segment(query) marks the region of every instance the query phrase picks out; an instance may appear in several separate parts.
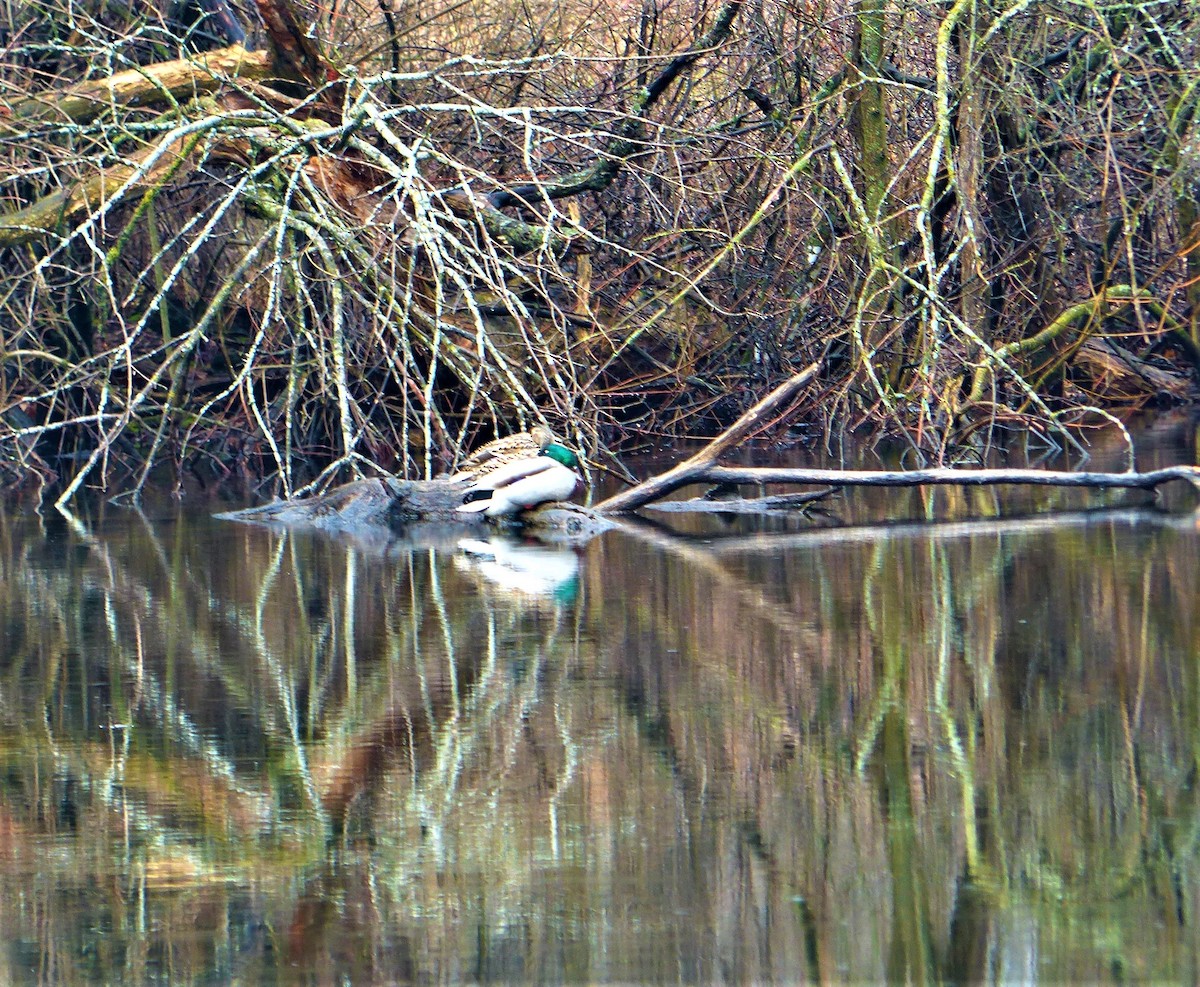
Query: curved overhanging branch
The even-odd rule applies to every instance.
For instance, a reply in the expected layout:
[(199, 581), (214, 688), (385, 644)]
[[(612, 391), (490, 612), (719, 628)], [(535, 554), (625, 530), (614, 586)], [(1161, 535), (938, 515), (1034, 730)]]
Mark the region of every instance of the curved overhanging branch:
[(596, 505), (595, 510), (604, 513), (618, 513), (632, 511), (685, 485), (700, 481), (695, 478), (714, 468), (718, 457), (763, 427), (774, 412), (790, 403), (807, 383), (815, 377), (822, 366), (819, 362), (810, 365), (777, 387), (748, 410), (728, 429), (699, 452), (671, 469), (628, 490), (613, 496)]
[(729, 38), (735, 18), (745, 0), (730, 0), (719, 11), (713, 25), (696, 44), (678, 55), (649, 83), (637, 95), (631, 112), (616, 129), (603, 148), (601, 159), (585, 168), (543, 182), (528, 182), (495, 190), (487, 196), (488, 203), (494, 208), (562, 198), (604, 189), (614, 180), (624, 162), (645, 152), (644, 125), (647, 112), (684, 71), (702, 56), (718, 48)]

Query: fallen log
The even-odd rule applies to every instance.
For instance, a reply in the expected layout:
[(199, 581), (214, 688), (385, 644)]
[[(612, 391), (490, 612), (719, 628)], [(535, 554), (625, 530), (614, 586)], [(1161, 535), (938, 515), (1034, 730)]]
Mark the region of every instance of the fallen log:
[[(384, 531), (403, 532), (421, 544), (450, 543), (467, 533), (485, 526), (484, 514), (466, 513), (457, 511), (470, 487), (469, 481), (442, 477), (421, 481), (378, 478), (353, 481), (321, 494), (215, 514), (215, 518), (279, 528), (306, 528), (338, 532), (363, 533)], [(585, 541), (614, 526), (614, 522), (582, 506), (555, 502), (525, 513), (521, 524), (550, 541), (568, 542)]]
[(1154, 489), (1172, 480), (1184, 480), (1200, 491), (1200, 468), (1186, 465), (1172, 466), (1148, 472), (1083, 472), (1025, 469), (979, 469), (935, 468), (906, 471), (887, 471), (719, 466), (718, 457), (763, 427), (769, 417), (792, 400), (821, 367), (814, 363), (782, 384), (742, 415), (731, 427), (686, 461), (598, 504), (595, 511), (611, 514), (632, 512), (685, 486), (702, 483), (729, 485), (797, 484), (833, 487), (855, 486), (988, 485), (1043, 485), (1102, 488)]
[(471, 516), (455, 513), (470, 486), (466, 482), (443, 477), (425, 481), (409, 481), (390, 478), (378, 478), (353, 481), (321, 494), (266, 504), (246, 509), (215, 514), (216, 518), (269, 525), (314, 527), (333, 530), (366, 527), (394, 527), (416, 522), (463, 522)]
[(237, 44), (229, 48), (181, 59), (125, 70), (103, 79), (86, 81), (62, 90), (53, 90), (29, 96), (12, 104), (8, 120), (0, 121), (0, 133), (8, 131), (8, 136), (17, 136), (33, 122), (87, 123), (104, 113), (117, 109), (163, 103), (167, 97), (183, 100), (214, 92), (231, 79), (260, 80), (268, 78), (275, 69), (269, 52), (248, 51)]

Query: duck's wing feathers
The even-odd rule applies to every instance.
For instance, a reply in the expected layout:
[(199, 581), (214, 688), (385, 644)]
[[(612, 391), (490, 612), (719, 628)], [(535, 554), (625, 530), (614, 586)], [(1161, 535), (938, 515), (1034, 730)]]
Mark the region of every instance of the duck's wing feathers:
[(511, 460), (530, 459), (541, 454), (550, 443), (558, 441), (557, 436), (544, 425), (534, 425), (528, 432), (516, 432), (502, 438), (493, 438), (487, 445), (482, 445), (459, 464), (451, 479), (462, 480), (471, 478), (482, 473), (487, 473)]
[(528, 477), (545, 472), (559, 465), (556, 461), (544, 456), (535, 455), (500, 464), (493, 469), (478, 477), (472, 485), (474, 490), (500, 490)]
[(459, 471), (471, 471), (497, 458), (513, 456), (537, 456), (541, 450), (530, 432), (520, 432), (491, 441), (473, 452), (460, 464)]
[(539, 425), (528, 431), (520, 432), (493, 440), (473, 452), (460, 464), (455, 472), (455, 476), (459, 478), (481, 471), (490, 469), (509, 459), (529, 458), (539, 456), (547, 445), (557, 439), (554, 433), (544, 426)]
[(477, 450), (464, 460), (450, 478), (459, 481), (479, 478), (501, 467), (510, 461), (536, 458), (542, 451), (529, 433), (518, 433), (494, 441)]

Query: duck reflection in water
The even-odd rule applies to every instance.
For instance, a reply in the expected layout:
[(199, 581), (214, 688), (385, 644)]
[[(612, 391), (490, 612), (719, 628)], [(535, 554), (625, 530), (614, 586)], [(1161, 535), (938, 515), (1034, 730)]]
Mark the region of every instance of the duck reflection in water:
[(573, 549), (553, 546), (537, 542), (522, 541), (497, 533), (487, 539), (465, 538), (458, 541), (460, 552), (455, 558), (455, 568), (478, 575), (493, 589), (515, 598), (549, 598), (558, 603), (570, 602), (578, 593), (579, 558)]

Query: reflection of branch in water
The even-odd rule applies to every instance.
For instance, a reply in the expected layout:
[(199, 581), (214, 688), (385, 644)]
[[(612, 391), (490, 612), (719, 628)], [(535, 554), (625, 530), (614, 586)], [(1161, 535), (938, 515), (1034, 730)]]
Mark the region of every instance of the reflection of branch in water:
[[(99, 588), (109, 605), (110, 618), (106, 623), (110, 642), (131, 682), (136, 682), (140, 708), (147, 710), (162, 729), (178, 743), (182, 749), (205, 764), (213, 777), (219, 779), (233, 791), (257, 804), (264, 796), (262, 792), (247, 788), (238, 781), (232, 761), (209, 741), (187, 712), (178, 705), (153, 672), (145, 667), (140, 647), (133, 655), (118, 637), (118, 610), (112, 604), (116, 595), (133, 610), (135, 638), (142, 638), (142, 620), (151, 620), (163, 631), (170, 620), (168, 608), (154, 606), (155, 596), (146, 585), (131, 585), (127, 569), (113, 558), (107, 546), (94, 536), (80, 520), (63, 508), (62, 512), (75, 533), (98, 561), (106, 578)], [(118, 587), (125, 587), (121, 594), (116, 593)], [(259, 814), (261, 806), (253, 814)]]
[(802, 531), (762, 532), (753, 533), (709, 531), (699, 534), (680, 532), (665, 524), (634, 516), (620, 519), (617, 526), (622, 533), (673, 550), (675, 545), (689, 545), (708, 555), (770, 554), (789, 549), (806, 549), (913, 539), (952, 540), (971, 537), (1009, 535), (1041, 535), (1063, 529), (1106, 523), (1149, 526), (1188, 533), (1200, 529), (1200, 512), (1175, 514), (1151, 507), (1128, 507), (1116, 506), (1038, 515), (946, 521), (906, 521), (843, 525), (830, 524)]
[(724, 593), (738, 600), (759, 618), (791, 635), (813, 635), (814, 627), (811, 622), (798, 618), (792, 610), (764, 592), (759, 583), (731, 572), (722, 564), (706, 540), (679, 536), (668, 528), (642, 521), (638, 523), (620, 523), (622, 533), (634, 539), (654, 546), (662, 552), (682, 559), (690, 565), (712, 577)]
[[(289, 682), (289, 677), (268, 641), (264, 628), (264, 615), (270, 590), (279, 576), (285, 548), (290, 542), (286, 538), (280, 541), (266, 576), (261, 583), (255, 600), (254, 643), (283, 710), (292, 752), (309, 806), (320, 817), (322, 804), (316, 791), (300, 737), (299, 720), (295, 703), (295, 682)], [(352, 633), (348, 639), (348, 648), (352, 648)], [(293, 563), (293, 572), (298, 573), (300, 568)]]
[[(290, 562), (293, 574), (298, 581), (302, 569), (294, 557), (294, 541), (286, 533), (279, 535), (254, 602), (252, 620), (235, 608), (222, 605), (207, 586), (197, 583), (188, 566), (172, 565), (153, 524), (140, 509), (131, 513), (137, 518), (161, 568), (169, 599), (182, 599), (180, 579), (193, 591), (192, 601), (200, 603), (207, 614), (220, 626), (227, 628), (254, 653), (261, 657), (269, 674), (269, 679), (289, 715), (287, 733), (280, 731), (272, 715), (259, 715), (256, 722), (266, 738), (299, 744), (294, 703), (281, 660), (268, 643), (264, 625), (264, 616), (270, 591), (277, 582), (286, 557)], [(196, 621), (190, 621), (187, 632), (194, 645), (185, 653), (199, 669), (216, 680), (246, 713), (260, 714), (266, 711), (257, 693), (245, 680), (246, 665), (221, 661), (205, 661), (206, 654), (220, 656), (226, 651), (219, 640), (212, 639)], [(124, 582), (130, 581), (128, 570), (112, 559), (109, 552), (67, 508), (59, 508), (75, 532), (102, 560), (110, 579), (119, 571)], [(150, 606), (156, 597), (147, 581), (126, 592), (128, 601), (143, 601), (145, 613), (154, 617), (161, 632), (170, 629), (179, 616), (172, 606)], [(298, 601), (304, 598), (302, 587), (298, 584), (295, 589)], [(310, 701), (319, 693), (309, 685)], [(311, 784), (304, 782), (305, 791), (310, 791)]]
[[(502, 784), (512, 771), (520, 769), (534, 711), (557, 712), (557, 705), (542, 698), (553, 669), (546, 659), (557, 653), (561, 625), (556, 620), (535, 649), (523, 643), (520, 655), (532, 665), (516, 676), (505, 656), (511, 653), (496, 611), (487, 611), (486, 637), (478, 663), (458, 661), (449, 671), (456, 680), (437, 689), (431, 681), (450, 654), (461, 654), (474, 645), (460, 638), (458, 627), (443, 600), (442, 646), (415, 650), (411, 657), (417, 682), (413, 701), (395, 697), (383, 714), (363, 726), (338, 732), (312, 747), (311, 755), (321, 797), (338, 833), (346, 834), (351, 813), (369, 819), (367, 808), (355, 809), (366, 800), (389, 791), (399, 798), (402, 817), (421, 821), (422, 842), (401, 848), (403, 853), (418, 856), (432, 852), (438, 859), (445, 846), (445, 824), (473, 798), (482, 797), (493, 803), (501, 797)], [(516, 640), (527, 641), (514, 616), (507, 629)], [(397, 787), (390, 773), (398, 767), (408, 783)], [(413, 862), (397, 858), (394, 862), (401, 870)], [(572, 771), (559, 775), (559, 783), (571, 781)]]
[[(181, 800), (177, 796), (159, 808), (149, 803), (169, 789), (166, 785), (156, 788), (140, 773), (131, 777), (122, 761), (112, 761), (112, 750), (103, 751), (96, 746), (59, 746), (47, 724), (48, 749), (58, 777), (75, 781), (87, 795), (120, 819), (126, 843), (138, 847), (138, 856), (148, 882), (153, 885), (181, 881), (194, 885), (203, 881), (221, 881), (229, 878), (228, 861), (213, 863), (197, 843), (195, 834), (178, 823)], [(229, 831), (231, 818), (254, 823), (248, 834), (253, 838), (268, 830), (270, 803), (263, 795), (256, 796), (254, 804), (246, 802), (244, 789), (227, 788), (224, 792), (230, 800), (214, 806), (210, 791), (202, 794), (202, 802), (207, 810), (199, 822)], [(102, 758), (110, 762), (109, 771), (93, 771), (93, 762)], [(176, 775), (169, 780), (177, 786), (180, 780)], [(64, 860), (63, 868), (76, 866)]]
[[(365, 679), (355, 657), (355, 601), (358, 595), (360, 552), (332, 542), (325, 543), (346, 553), (340, 607), (333, 593), (323, 621), (301, 637), (328, 654), (340, 641), (345, 655), (341, 662), (309, 663), (311, 674), (324, 667), (324, 677), (307, 682), (296, 681), (268, 625), (269, 607), (279, 604), (280, 587), (287, 591), (286, 573), (290, 571), (299, 618), (306, 624), (308, 613), (302, 602), (312, 596), (308, 568), (295, 550), (307, 537), (285, 531), (262, 533), (269, 563), (257, 581), (249, 613), (235, 607), (216, 607), (210, 593), (203, 596), (225, 624), (235, 631), (264, 673), (274, 702), (265, 706), (279, 711), (286, 728), (280, 733), (268, 716), (268, 735), (289, 749), (298, 783), (319, 815), (328, 809), (339, 829), (350, 804), (365, 791), (395, 755), (406, 757), (413, 772), (430, 766), (438, 724), (454, 723), (461, 714), (459, 688), (472, 688), (478, 673), (459, 669), (456, 618), (450, 612), (438, 575), (446, 560), (429, 547), (418, 555), (407, 553), (411, 603), (405, 610), (413, 619), (406, 633), (385, 635), (383, 651), (369, 655), (374, 674)], [(250, 711), (264, 708), (261, 692), (250, 696), (243, 680), (247, 666), (219, 662), (211, 671)], [(422, 696), (398, 701), (395, 695), (395, 668), (414, 664)], [(325, 739), (317, 745), (302, 742), (296, 695), (308, 693), (308, 721)], [(340, 705), (331, 701), (327, 693), (337, 671), (344, 672), (346, 693)], [(440, 632), (423, 647), (420, 626), (422, 613), (431, 613)], [(433, 673), (437, 685), (431, 686), (425, 659), (435, 656), (442, 666)], [(385, 709), (364, 728), (362, 710)], [(317, 758), (316, 780), (308, 763)], [(421, 587), (417, 567), (426, 575)], [(320, 593), (330, 598), (329, 586)]]
[[(170, 594), (166, 600), (148, 583), (133, 580), (126, 566), (75, 517), (70, 524), (106, 576), (99, 589), (109, 600), (117, 593), (122, 604), (110, 604), (108, 625), (112, 646), (131, 681), (138, 682), (139, 705), (179, 749), (202, 763), (206, 773), (248, 803), (236, 814), (259, 820), (255, 833), (265, 827), (271, 809), (268, 793), (246, 788), (237, 778), (235, 765), (194, 721), (188, 711), (117, 635), (126, 623), (120, 617), (132, 608), (133, 634), (142, 638), (142, 621), (148, 620), (163, 641), (179, 634), (178, 615), (190, 613), (190, 604), (199, 604), (218, 624), (234, 632), (251, 662), (205, 661), (205, 654), (218, 655), (228, 652), (228, 643), (213, 639), (204, 624), (190, 621), (186, 631), (197, 646), (186, 651), (204, 674), (212, 676), (244, 712), (254, 718), (265, 739), (288, 752), (284, 760), (324, 829), (324, 805), (338, 802), (338, 793), (320, 790), (309, 769), (309, 752), (316, 749), (303, 741), (296, 697), (307, 689), (314, 725), (321, 718), (320, 733), (336, 735), (338, 718), (357, 722), (362, 706), (354, 701), (361, 676), (354, 663), (354, 601), (357, 591), (357, 553), (348, 549), (342, 588), (343, 606), (334, 605), (312, 635), (300, 635), (327, 651), (339, 643), (345, 647), (345, 663), (325, 662), (327, 681), (304, 682), (296, 677), (293, 666), (278, 649), (278, 635), (269, 628), (268, 609), (278, 602), (279, 587), (287, 591), (286, 573), (290, 571), (302, 620), (308, 615), (301, 602), (311, 595), (306, 567), (295, 551), (299, 540), (287, 533), (268, 533), (268, 565), (254, 587), (249, 609), (225, 604), (206, 587), (188, 583), (195, 593), (182, 594), (178, 576), (188, 566), (170, 565), (153, 529), (146, 527)], [(318, 697), (339, 669), (345, 676), (349, 695), (340, 710)], [(389, 693), (394, 688), (394, 663), (376, 662), (378, 684)], [(408, 659), (415, 641), (402, 642), (390, 655), (373, 657)], [(418, 732), (407, 720), (402, 725), (411, 740)], [(315, 672), (318, 665), (299, 663), (298, 670)], [(436, 573), (430, 552), (431, 579), (436, 587)], [(389, 747), (386, 738), (377, 744), (380, 751)], [(453, 643), (453, 634), (447, 628), (445, 641)], [(451, 678), (457, 682), (451, 651)], [(259, 675), (268, 688), (253, 683)], [(370, 699), (359, 692), (358, 700)]]
[[(440, 852), (446, 821), (474, 796), (496, 799), (507, 772), (527, 767), (529, 754), (520, 745), (528, 742), (534, 711), (549, 715), (555, 704), (543, 702), (542, 692), (559, 667), (546, 661), (560, 650), (561, 620), (545, 621), (545, 610), (538, 602), (494, 592), (485, 578), (484, 594), (462, 607), (464, 586), (451, 587), (449, 579), (467, 565), (469, 575), (478, 575), (467, 556), (453, 559), (429, 549), (409, 555), (409, 604), (405, 609), (411, 626), (401, 648), (393, 644), (381, 663), (388, 673), (379, 679), (377, 693), (359, 692), (358, 701), (339, 713), (326, 709), (320, 740), (307, 746), (319, 796), (338, 833), (347, 834), (354, 819), (370, 822), (377, 797), (399, 798), (401, 818), (420, 820), (422, 839), (412, 852)], [(543, 562), (568, 560), (573, 574), (579, 562), (571, 550), (527, 546)], [(501, 762), (484, 774), (482, 785), (472, 771), (489, 760)], [(533, 621), (541, 638), (534, 644), (529, 638)], [(495, 562), (496, 548), (490, 547), (484, 560)]]
[[(14, 719), (38, 724), (21, 754), (37, 767), (44, 751), (54, 764), (52, 775), (77, 791), (76, 798), (118, 818), (128, 845), (134, 846), (148, 883), (222, 881), (228, 861), (218, 870), (197, 842), (196, 832), (211, 830), (254, 841), (269, 831), (273, 801), (267, 792), (237, 776), (235, 762), (220, 749), (148, 664), (147, 641), (166, 621), (149, 588), (132, 579), (106, 543), (96, 538), (78, 518), (69, 518), (68, 526), (89, 552), (82, 572), (69, 567), (59, 576), (42, 569), (40, 580), (26, 583), (23, 603), (29, 615), (57, 613), (64, 622), (75, 622), (66, 614), (84, 597), (101, 599), (106, 618), (94, 626), (92, 659), (101, 663), (114, 691), (126, 682), (132, 696), (112, 699), (109, 721), (99, 724), (108, 733), (108, 744), (96, 744), (90, 721), (53, 714), (56, 694), (64, 706), (56, 652), (46, 653), (53, 665), (30, 679), (43, 682), (45, 691), (33, 705), (11, 710)], [(175, 748), (171, 759), (149, 750), (139, 735), (148, 725), (156, 726)], [(76, 650), (80, 641), (69, 637), (62, 650)]]

